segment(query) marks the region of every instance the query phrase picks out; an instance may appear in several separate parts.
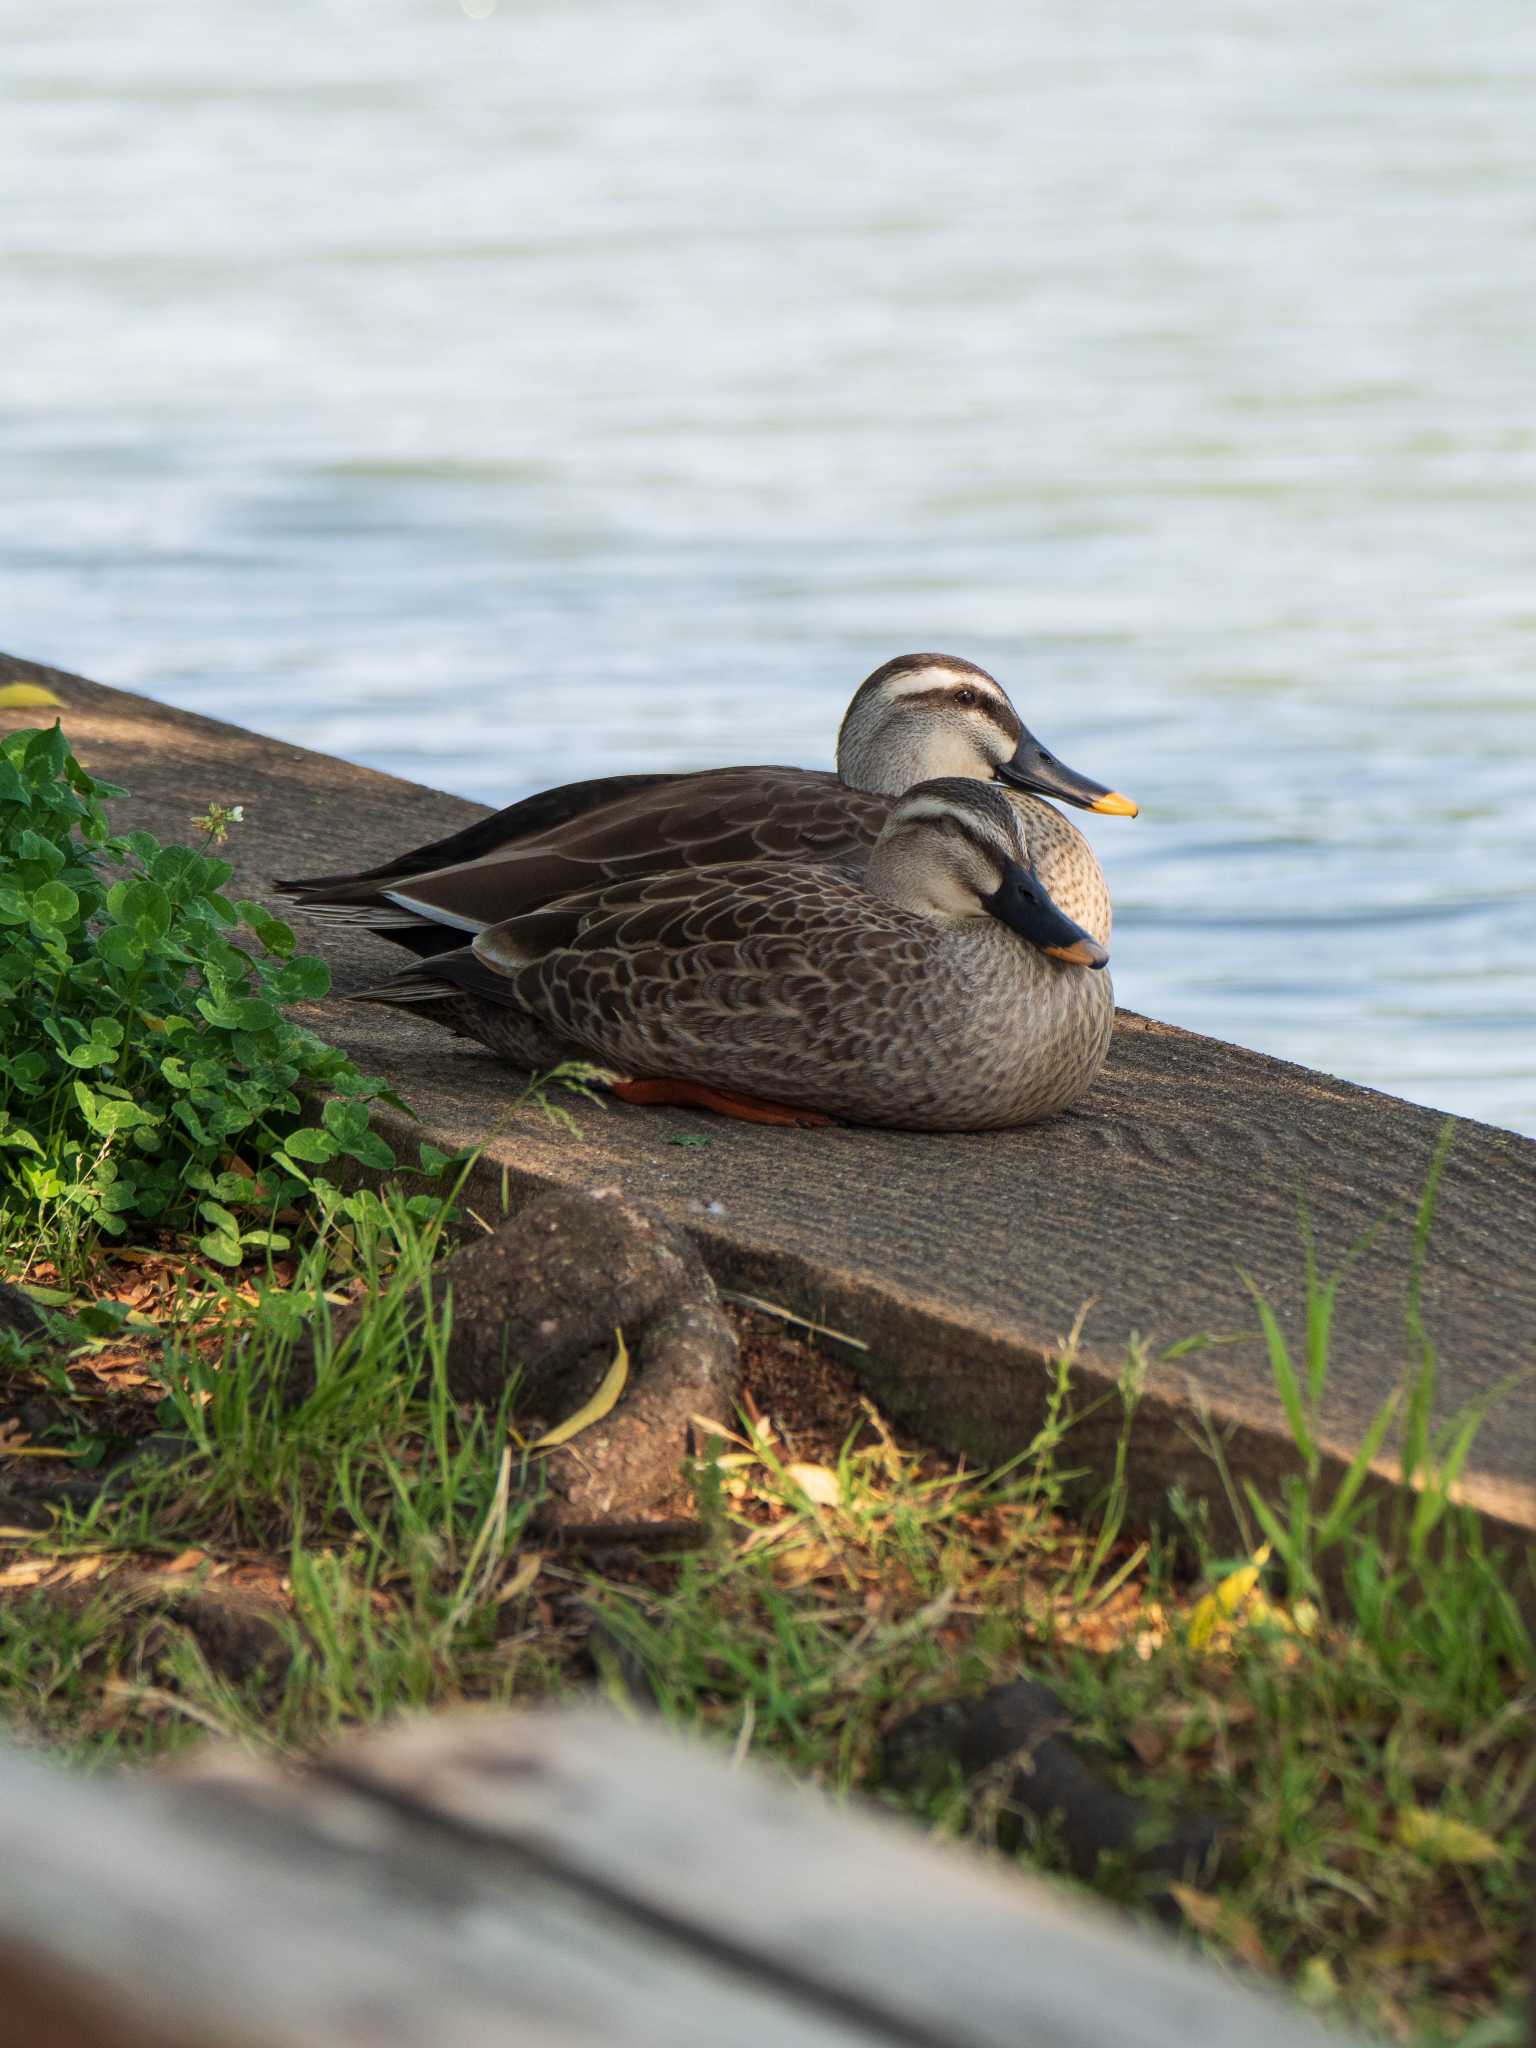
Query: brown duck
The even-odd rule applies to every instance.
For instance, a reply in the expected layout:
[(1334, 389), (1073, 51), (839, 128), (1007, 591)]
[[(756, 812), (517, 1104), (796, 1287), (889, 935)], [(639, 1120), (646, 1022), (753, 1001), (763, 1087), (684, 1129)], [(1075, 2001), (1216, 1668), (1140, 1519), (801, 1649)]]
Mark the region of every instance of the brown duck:
[[(450, 836), (356, 873), (278, 883), (292, 904), (318, 916), (361, 924), (423, 956), (462, 946), (465, 937), (574, 892), (675, 870), (744, 862), (841, 862), (860, 873), (896, 799), (917, 783), (939, 777), (966, 777), (1104, 813), (1135, 816), (1134, 802), (1063, 765), (1027, 730), (1002, 686), (983, 669), (951, 655), (922, 653), (900, 656), (876, 669), (857, 690), (839, 730), (836, 774), (789, 767), (730, 767), (690, 773), (621, 775), (555, 788), (512, 805)], [(1060, 909), (1106, 943), (1111, 909), (1098, 865), (1080, 833), (1050, 805), (1028, 804), (1027, 830), (1035, 869)]]
[(1061, 910), (1043, 886), (1030, 828), (1060, 816), (1034, 797), (1016, 803), (980, 779), (923, 781), (890, 806), (861, 876), (843, 859), (771, 857), (620, 875), (481, 927), (470, 945), (432, 955), (362, 999), (424, 1011), (524, 1067), (542, 1068), (575, 1055), (600, 1064), (623, 1099), (683, 1101), (771, 1123), (849, 1121), (919, 1130), (977, 1130), (1027, 1123), (1077, 1100), (1097, 1076), (1109, 1044), (1114, 1007), (1103, 942)]

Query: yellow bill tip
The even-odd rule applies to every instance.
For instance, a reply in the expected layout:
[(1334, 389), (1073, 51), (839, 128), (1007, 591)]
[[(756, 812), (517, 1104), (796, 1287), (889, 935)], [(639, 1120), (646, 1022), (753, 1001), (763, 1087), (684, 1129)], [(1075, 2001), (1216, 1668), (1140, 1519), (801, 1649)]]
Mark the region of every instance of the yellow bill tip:
[(1094, 811), (1102, 814), (1135, 817), (1139, 814), (1139, 807), (1133, 799), (1117, 791), (1109, 791), (1094, 801), (1091, 806)]

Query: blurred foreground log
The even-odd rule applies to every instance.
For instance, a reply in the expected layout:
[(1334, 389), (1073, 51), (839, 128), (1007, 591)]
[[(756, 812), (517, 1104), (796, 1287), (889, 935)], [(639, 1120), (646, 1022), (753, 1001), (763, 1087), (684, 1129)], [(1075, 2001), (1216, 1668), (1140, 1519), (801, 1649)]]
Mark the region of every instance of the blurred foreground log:
[(0, 1861), (0, 2040), (66, 2048), (474, 2048), (490, 2043), (635, 2048), (1018, 2048), (1188, 2048), (1191, 2042), (1243, 2041), (1245, 2048), (1316, 2048), (1323, 2038), (1303, 2019), (1114, 1918), (1013, 1873), (925, 1843), (896, 1820), (840, 1812), (818, 1796), (616, 1715), (582, 1712), (453, 1715), (351, 1742), (301, 1774), (221, 1758), (182, 1776), (107, 1780), (65, 1776), (11, 1753), (0, 1754), (8, 1853)]

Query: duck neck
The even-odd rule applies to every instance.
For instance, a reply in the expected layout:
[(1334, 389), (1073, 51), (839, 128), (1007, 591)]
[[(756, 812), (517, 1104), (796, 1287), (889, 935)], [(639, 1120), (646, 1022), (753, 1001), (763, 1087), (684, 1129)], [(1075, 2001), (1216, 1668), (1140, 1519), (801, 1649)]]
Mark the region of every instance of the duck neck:
[(905, 735), (892, 720), (875, 720), (852, 711), (844, 722), (838, 739), (837, 764), (838, 777), (847, 787), (868, 794), (896, 798), (937, 770), (929, 769), (915, 733)]

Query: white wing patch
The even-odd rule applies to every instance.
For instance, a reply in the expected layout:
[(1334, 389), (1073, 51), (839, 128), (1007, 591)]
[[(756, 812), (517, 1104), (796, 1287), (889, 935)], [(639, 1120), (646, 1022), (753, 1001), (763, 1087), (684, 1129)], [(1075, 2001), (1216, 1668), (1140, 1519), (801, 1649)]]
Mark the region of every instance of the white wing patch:
[(388, 901), (420, 918), (445, 927), (475, 934), (485, 929), (486, 920), (467, 917), (414, 898), (402, 889), (386, 889), (381, 892)]

